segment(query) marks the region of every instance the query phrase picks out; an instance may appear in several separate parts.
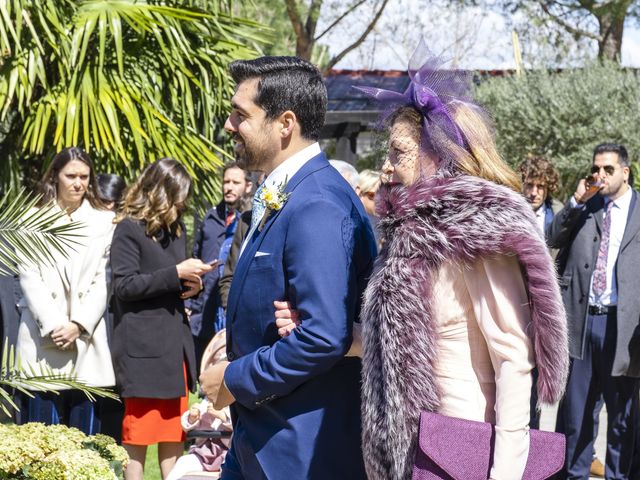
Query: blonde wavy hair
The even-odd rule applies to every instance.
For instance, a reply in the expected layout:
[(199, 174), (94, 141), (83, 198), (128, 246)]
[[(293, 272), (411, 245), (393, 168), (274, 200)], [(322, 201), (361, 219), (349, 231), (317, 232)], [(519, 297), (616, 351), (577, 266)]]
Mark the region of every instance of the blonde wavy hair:
[[(475, 105), (460, 101), (448, 103), (447, 107), (460, 131), (466, 140), (468, 148), (461, 147), (451, 140), (445, 139), (447, 147), (455, 159), (455, 171), (469, 175), (479, 177), (507, 187), (519, 193), (522, 191), (521, 181), (518, 175), (501, 157), (497, 150), (493, 133), (493, 126), (491, 120), (481, 108)], [(416, 138), (421, 139), (423, 119), (422, 115), (413, 107), (402, 107), (390, 116), (390, 125), (402, 120), (414, 126)]]
[(144, 221), (146, 225), (146, 234), (150, 237), (155, 237), (157, 233), (163, 230), (171, 233), (180, 236), (183, 230), (179, 220), (186, 207), (187, 201), (191, 192), (191, 179), (183, 165), (171, 158), (163, 158), (147, 166), (136, 181), (127, 192), (121, 210), (114, 221), (115, 224), (127, 218)]
[(358, 187), (359, 187), (361, 193), (376, 192), (380, 184), (381, 180), (381, 172), (367, 169), (360, 172), (359, 175)]

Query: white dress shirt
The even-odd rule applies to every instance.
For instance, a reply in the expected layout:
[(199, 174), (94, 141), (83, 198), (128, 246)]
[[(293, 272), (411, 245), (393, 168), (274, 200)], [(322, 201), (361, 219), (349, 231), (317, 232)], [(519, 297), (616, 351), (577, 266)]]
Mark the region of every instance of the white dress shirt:
[[(296, 153), (281, 163), (277, 168), (273, 170), (265, 180), (263, 184), (265, 186), (277, 187), (285, 182), (290, 181), (293, 176), (310, 160), (321, 153), (320, 145), (316, 142)], [(250, 238), (251, 238), (260, 222), (256, 226), (250, 229), (243, 243), (239, 257), (241, 256)]]
[[(615, 200), (610, 212), (611, 218), (610, 234), (608, 252), (606, 274), (606, 286), (604, 292), (598, 297), (594, 294), (592, 284), (590, 287), (589, 300), (589, 304), (596, 305), (612, 306), (617, 305), (616, 264), (627, 222), (632, 196), (632, 189), (627, 187), (627, 191), (619, 198)], [(605, 197), (605, 207), (610, 200)], [(591, 283), (593, 283), (593, 276)]]
[(541, 232), (544, 234), (546, 225), (545, 224), (547, 209), (547, 205), (544, 201), (542, 204), (535, 212), (537, 224)]

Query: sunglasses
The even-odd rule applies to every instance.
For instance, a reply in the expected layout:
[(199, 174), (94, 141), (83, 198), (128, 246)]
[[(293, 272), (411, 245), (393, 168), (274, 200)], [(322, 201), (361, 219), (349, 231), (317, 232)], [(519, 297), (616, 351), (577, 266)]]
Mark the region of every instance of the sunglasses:
[(591, 174), (595, 174), (599, 173), (601, 169), (603, 169), (606, 175), (610, 176), (614, 174), (616, 170), (614, 166), (608, 165), (601, 167), (599, 167), (595, 165), (594, 164), (591, 168)]

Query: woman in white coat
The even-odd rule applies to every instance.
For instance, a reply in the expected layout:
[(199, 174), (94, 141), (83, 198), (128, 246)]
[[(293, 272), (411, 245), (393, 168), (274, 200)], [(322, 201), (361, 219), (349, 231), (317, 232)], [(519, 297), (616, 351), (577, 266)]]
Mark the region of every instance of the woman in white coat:
[[(24, 265), (20, 273), (20, 282), (24, 296), (20, 303), (22, 308), (17, 347), (23, 366), (33, 366), (37, 373), (44, 364), (55, 372), (76, 374), (78, 380), (90, 386), (111, 387), (116, 384), (107, 337), (107, 329), (104, 317), (107, 303), (106, 269), (114, 226), (112, 222), (114, 213), (106, 209), (97, 194), (96, 181), (91, 159), (82, 149), (71, 146), (56, 154), (38, 186), (42, 197), (37, 206), (42, 207), (51, 202), (66, 214), (59, 222), (79, 222), (77, 243), (66, 256), (54, 251), (55, 263), (48, 265)], [(59, 388), (59, 394), (32, 391), (33, 398), (21, 394), (20, 423), (36, 421), (52, 424), (61, 423), (78, 428), (88, 434), (98, 433), (101, 428), (98, 407), (78, 390)]]

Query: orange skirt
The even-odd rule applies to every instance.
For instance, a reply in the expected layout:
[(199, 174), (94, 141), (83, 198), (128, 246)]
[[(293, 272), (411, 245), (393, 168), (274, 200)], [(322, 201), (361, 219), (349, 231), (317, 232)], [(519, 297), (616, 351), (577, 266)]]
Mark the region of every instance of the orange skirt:
[(184, 442), (186, 437), (181, 425), (181, 414), (188, 410), (188, 392), (183, 397), (170, 399), (140, 398), (133, 397), (124, 399), (125, 410), (122, 428), (122, 443), (134, 445), (150, 445), (162, 442)]

